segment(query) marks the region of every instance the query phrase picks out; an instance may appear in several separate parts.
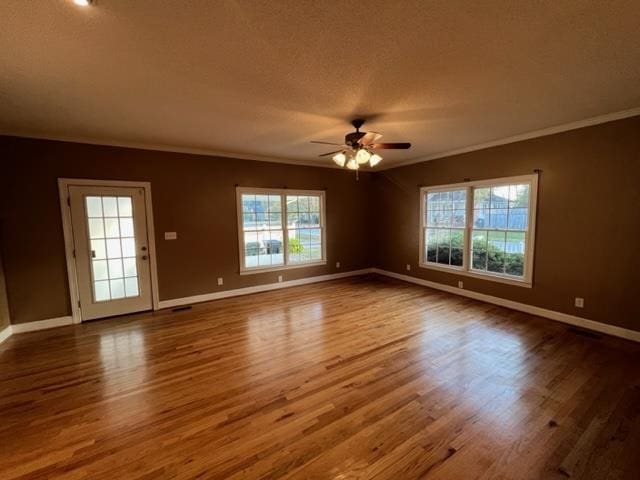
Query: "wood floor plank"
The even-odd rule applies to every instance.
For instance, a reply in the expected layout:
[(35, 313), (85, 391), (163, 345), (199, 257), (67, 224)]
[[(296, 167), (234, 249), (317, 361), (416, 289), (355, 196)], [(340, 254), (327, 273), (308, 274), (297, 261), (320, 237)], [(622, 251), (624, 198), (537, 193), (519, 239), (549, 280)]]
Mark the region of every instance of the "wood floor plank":
[(155, 479), (159, 478), (258, 479), (564, 479), (640, 479), (637, 445), (640, 440), (640, 345), (608, 337), (599, 339), (577, 335), (563, 325), (466, 298), (370, 275), (194, 305), (190, 311), (145, 313), (10, 337), (0, 348), (0, 479)]

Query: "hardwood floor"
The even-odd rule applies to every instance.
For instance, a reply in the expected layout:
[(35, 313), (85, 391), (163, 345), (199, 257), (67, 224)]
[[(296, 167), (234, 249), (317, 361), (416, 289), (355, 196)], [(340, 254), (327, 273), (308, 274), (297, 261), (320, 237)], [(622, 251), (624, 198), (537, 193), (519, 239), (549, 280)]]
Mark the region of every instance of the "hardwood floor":
[(640, 345), (611, 338), (593, 338), (574, 333), (565, 325), (417, 286), (371, 276), (310, 285), (197, 305), (189, 311), (142, 314), (10, 337), (0, 348), (0, 478), (115, 479), (199, 478), (222, 479), (571, 479), (640, 478)]

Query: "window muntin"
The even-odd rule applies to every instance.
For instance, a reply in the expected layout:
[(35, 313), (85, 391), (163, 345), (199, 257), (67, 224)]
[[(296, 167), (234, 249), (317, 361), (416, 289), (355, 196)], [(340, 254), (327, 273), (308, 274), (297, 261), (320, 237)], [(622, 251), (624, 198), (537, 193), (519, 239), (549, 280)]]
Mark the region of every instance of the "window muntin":
[(273, 270), (316, 264), (325, 263), (324, 244), (324, 191), (301, 191), (250, 189), (238, 189), (238, 199), (241, 215), (239, 220), (240, 232), (240, 259), (242, 272)]
[(521, 284), (530, 284), (532, 276), (533, 234), (535, 215), (535, 197), (537, 189), (537, 175), (525, 176), (437, 187), (422, 188), (421, 244), (420, 263), (424, 267), (453, 270), (466, 274)]

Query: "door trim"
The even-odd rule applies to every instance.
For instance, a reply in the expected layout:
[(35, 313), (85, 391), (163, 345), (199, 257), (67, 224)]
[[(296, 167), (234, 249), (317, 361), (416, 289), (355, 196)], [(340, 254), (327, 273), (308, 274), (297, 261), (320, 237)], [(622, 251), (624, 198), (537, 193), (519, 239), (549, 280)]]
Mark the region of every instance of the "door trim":
[(143, 189), (145, 206), (150, 264), (152, 304), (153, 310), (159, 310), (158, 280), (154, 225), (150, 182), (133, 181), (58, 178), (58, 185), (62, 219), (67, 270), (73, 323), (78, 324), (82, 322), (81, 310), (79, 306), (79, 291), (75, 258), (73, 257), (74, 243), (71, 216), (71, 209), (68, 201), (69, 195), (68, 186), (124, 187), (134, 187)]

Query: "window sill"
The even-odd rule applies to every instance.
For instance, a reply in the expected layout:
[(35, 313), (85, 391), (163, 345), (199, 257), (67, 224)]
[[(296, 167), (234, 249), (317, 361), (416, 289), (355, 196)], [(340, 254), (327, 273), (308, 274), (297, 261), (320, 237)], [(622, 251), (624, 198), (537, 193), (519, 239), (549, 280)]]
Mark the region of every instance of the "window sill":
[(310, 267), (326, 265), (327, 264), (326, 260), (317, 262), (296, 264), (290, 265), (281, 265), (261, 268), (240, 269), (240, 275), (247, 275), (263, 273), (279, 271)]
[(418, 265), (422, 268), (441, 271), (453, 274), (457, 274), (470, 277), (511, 285), (527, 288), (532, 288), (532, 283), (523, 279), (521, 280), (515, 278), (511, 278), (498, 275), (494, 275), (490, 273), (477, 273), (479, 272), (465, 270), (461, 267), (450, 267), (445, 266), (422, 263)]

